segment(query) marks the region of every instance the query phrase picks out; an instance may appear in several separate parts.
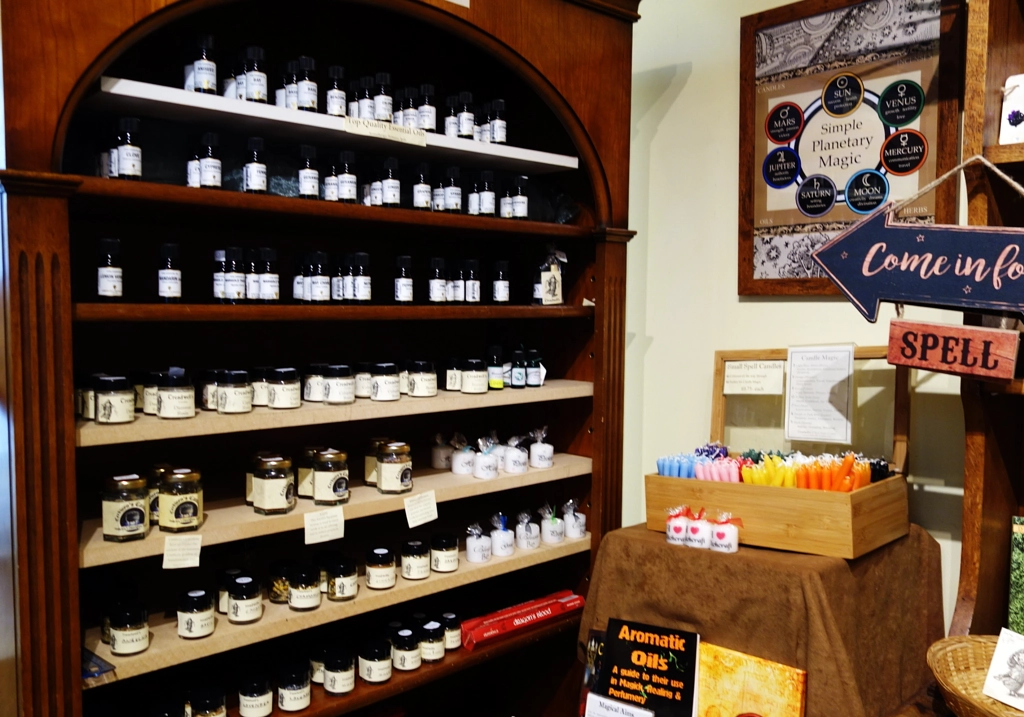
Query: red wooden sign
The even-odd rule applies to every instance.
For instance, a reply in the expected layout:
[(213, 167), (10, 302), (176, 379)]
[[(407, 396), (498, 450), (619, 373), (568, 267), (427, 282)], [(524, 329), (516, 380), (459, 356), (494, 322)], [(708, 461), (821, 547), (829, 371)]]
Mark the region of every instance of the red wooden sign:
[(890, 326), (888, 349), (888, 363), (940, 372), (981, 377), (989, 379), (1013, 379), (1019, 342), (1019, 332), (998, 329), (893, 320)]

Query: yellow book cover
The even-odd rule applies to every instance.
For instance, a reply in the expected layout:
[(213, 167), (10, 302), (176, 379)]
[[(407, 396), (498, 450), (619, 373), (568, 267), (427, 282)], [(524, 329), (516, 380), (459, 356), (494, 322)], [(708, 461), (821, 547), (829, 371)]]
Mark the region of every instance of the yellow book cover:
[(703, 642), (699, 646), (698, 717), (803, 717), (805, 705), (806, 672), (802, 670)]

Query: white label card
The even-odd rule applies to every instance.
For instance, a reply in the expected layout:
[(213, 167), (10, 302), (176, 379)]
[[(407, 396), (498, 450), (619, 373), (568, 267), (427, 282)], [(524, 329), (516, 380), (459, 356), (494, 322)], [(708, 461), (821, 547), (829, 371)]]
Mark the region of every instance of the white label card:
[(408, 523), (410, 529), (437, 520), (438, 516), (435, 490), (431, 490), (408, 497), (404, 499), (406, 516)]
[(724, 395), (742, 395), (746, 394), (763, 395), (782, 395), (784, 386), (785, 361), (757, 361), (727, 361), (725, 364)]
[(587, 698), (585, 717), (654, 717), (654, 712), (622, 702), (598, 695), (590, 691)]
[(983, 694), (1019, 710), (1024, 710), (1024, 695), (1021, 695), (1021, 659), (1024, 648), (1024, 636), (1002, 627), (999, 637), (983, 688)]
[(788, 380), (786, 390), (786, 409), (785, 436), (787, 440), (833, 443), (849, 445), (852, 441), (854, 345), (790, 347), (788, 355)]
[(202, 534), (190, 534), (188, 535), (169, 535), (165, 537), (163, 563), (162, 567), (166, 570), (199, 567), (202, 538)]
[(342, 506), (304, 514), (305, 536), (305, 545), (321, 543), (344, 538), (344, 513)]
[(453, 4), (459, 5), (468, 8), (470, 7), (470, 0), (447, 0)]
[(379, 138), (422, 147), (426, 146), (426, 134), (424, 130), (398, 125), (388, 122), (359, 118), (347, 118), (344, 131), (358, 135)]

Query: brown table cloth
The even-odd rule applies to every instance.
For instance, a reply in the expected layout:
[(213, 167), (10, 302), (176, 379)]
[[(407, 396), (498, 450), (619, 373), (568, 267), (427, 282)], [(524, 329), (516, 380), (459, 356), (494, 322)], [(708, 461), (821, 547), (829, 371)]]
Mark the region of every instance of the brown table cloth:
[(694, 631), (705, 641), (807, 671), (807, 717), (882, 717), (892, 713), (927, 688), (932, 679), (926, 660), (927, 647), (944, 635), (939, 545), (924, 529), (912, 524), (908, 535), (853, 561), (763, 549), (742, 547), (735, 555), (666, 544), (665, 534), (649, 531), (642, 525), (610, 532), (600, 545), (580, 630), (580, 642), (585, 645), (590, 629), (604, 630), (611, 617)]

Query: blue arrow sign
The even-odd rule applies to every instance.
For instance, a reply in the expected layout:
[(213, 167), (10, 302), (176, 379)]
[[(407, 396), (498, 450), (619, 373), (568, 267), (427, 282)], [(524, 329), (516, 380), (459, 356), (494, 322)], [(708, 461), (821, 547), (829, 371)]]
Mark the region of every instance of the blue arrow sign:
[(924, 305), (974, 309), (1024, 312), (1024, 230), (1009, 228), (906, 224), (893, 223), (891, 212), (893, 204), (889, 203), (853, 226), (813, 253), (813, 257), (836, 285), (869, 322), (876, 322), (880, 301), (888, 301)]

